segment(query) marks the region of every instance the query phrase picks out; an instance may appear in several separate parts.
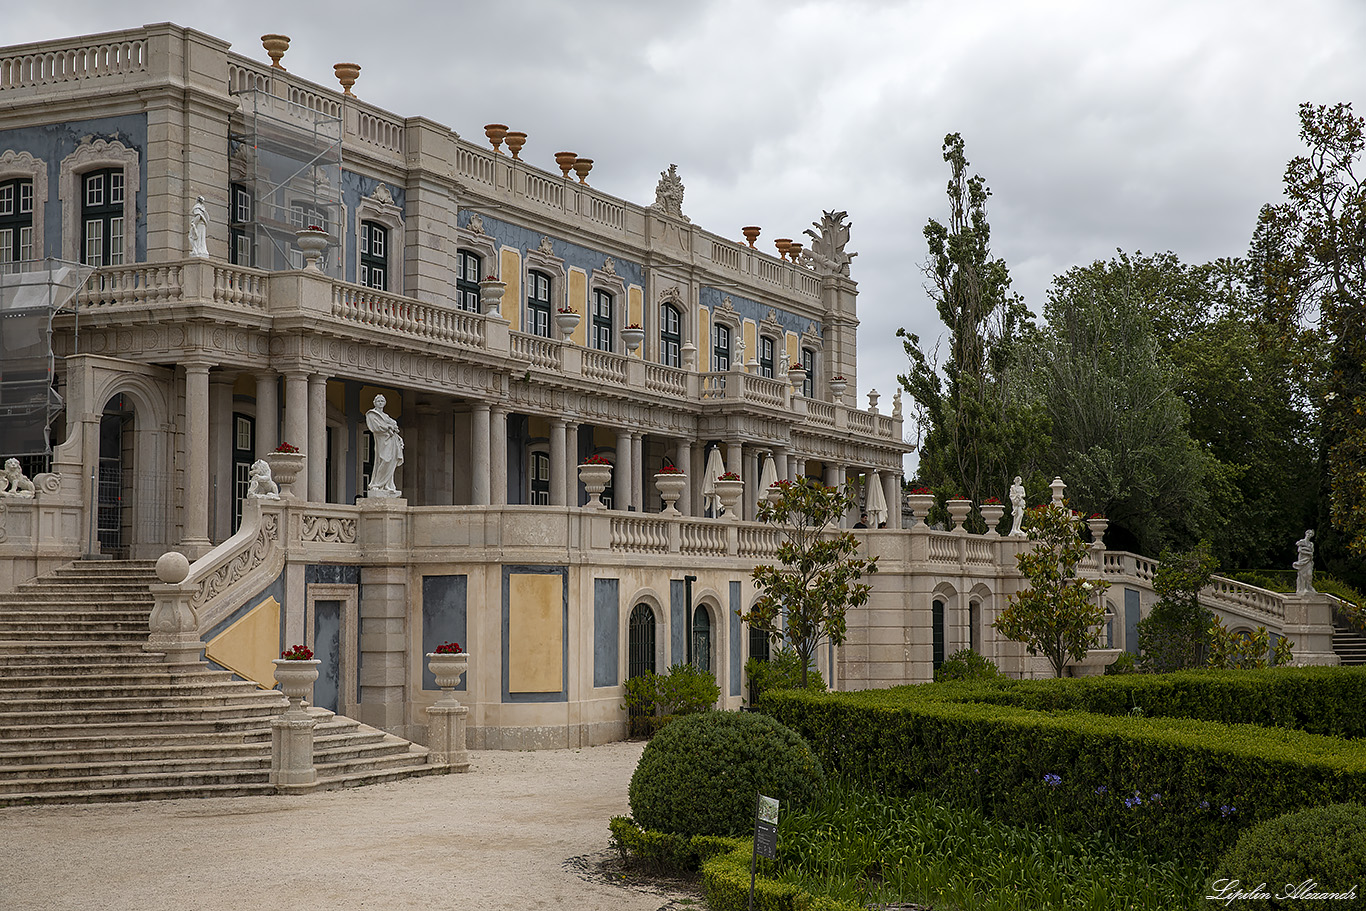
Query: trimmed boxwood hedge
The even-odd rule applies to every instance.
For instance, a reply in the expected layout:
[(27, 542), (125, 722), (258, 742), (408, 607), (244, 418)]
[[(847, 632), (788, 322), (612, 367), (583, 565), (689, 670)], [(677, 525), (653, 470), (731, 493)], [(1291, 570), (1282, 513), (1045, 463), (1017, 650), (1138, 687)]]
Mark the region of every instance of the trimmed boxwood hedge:
[(823, 695), (784, 691), (765, 696), (763, 709), (801, 734), (831, 772), (841, 772), (892, 794), (927, 792), (1013, 824), (1037, 824), (1105, 832), (1157, 854), (1213, 859), (1226, 849), (1246, 826), (1307, 806), (1366, 799), (1366, 743), (1290, 730), (1177, 718), (1112, 716), (1072, 711), (1047, 713), (1010, 705), (947, 701), (954, 696), (945, 687), (926, 686)]
[[(1215, 866), (1204, 907), (1263, 909), (1366, 908), (1366, 808), (1358, 804), (1340, 804), (1309, 808), (1258, 824), (1244, 832), (1230, 851)], [(1260, 894), (1267, 897), (1228, 899), (1233, 892), (1259, 893), (1258, 885), (1266, 885)], [(1330, 894), (1334, 898), (1312, 897), (1304, 893)]]

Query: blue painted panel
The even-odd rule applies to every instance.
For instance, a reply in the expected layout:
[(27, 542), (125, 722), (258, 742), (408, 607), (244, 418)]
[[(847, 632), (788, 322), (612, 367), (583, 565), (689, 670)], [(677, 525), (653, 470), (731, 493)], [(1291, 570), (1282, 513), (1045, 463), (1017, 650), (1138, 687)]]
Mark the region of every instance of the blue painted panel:
[(742, 689), (743, 645), (741, 622), (739, 616), (741, 608), (741, 582), (731, 581), (729, 585), (729, 606), (730, 674), (730, 696), (740, 696)]
[[(561, 566), (527, 565), (505, 565), (502, 569), (501, 604), (502, 658), (501, 672), (502, 700), (506, 703), (568, 702), (569, 649), (568, 620), (568, 568)], [(509, 687), (509, 642), (510, 574), (529, 574), (533, 573), (559, 575), (562, 582), (562, 690), (557, 693), (511, 693)]]
[[(718, 288), (703, 284), (699, 289), (699, 304), (714, 311), (723, 307), (724, 298), (729, 297), (736, 313), (743, 319), (748, 319), (757, 322), (767, 318), (771, 305), (761, 303), (736, 295), (733, 289)], [(775, 321), (787, 331), (801, 334), (815, 323), (811, 318), (790, 313), (780, 309), (775, 309)], [(710, 352), (710, 341), (705, 351)]]
[[(425, 661), (425, 655), (446, 642), (456, 642), (468, 651), (467, 634), (467, 588), (468, 580), (466, 575), (423, 576), (422, 585), (423, 607), (422, 645), (423, 665), (423, 689), (438, 690), (433, 674)], [(467, 681), (463, 677), (456, 690), (465, 690)]]
[(336, 600), (319, 600), (314, 603), (314, 657), (321, 661), (318, 678), (314, 685), (313, 705), (337, 713), (340, 682), (340, 630), (341, 602)]
[(1138, 643), (1137, 627), (1140, 617), (1140, 594), (1137, 590), (1125, 588), (1124, 593), (1124, 620), (1125, 638), (1124, 643), (1125, 651), (1137, 656), (1139, 650)]
[[(480, 213), (486, 233), (493, 239), (495, 246), (513, 247), (523, 251), (537, 249), (545, 232), (531, 230), (499, 220), (486, 214)], [(603, 252), (587, 248), (550, 234), (553, 245), (554, 256), (564, 260), (566, 269), (574, 267), (591, 274), (593, 270), (602, 270), (606, 256)], [(644, 269), (640, 264), (614, 257), (614, 270), (627, 286), (633, 285), (644, 286)], [(462, 208), (456, 222), (462, 227), (466, 227), (473, 211)], [(504, 308), (508, 307), (508, 301), (504, 301)]]
[(670, 580), (670, 652), (666, 659), (666, 666), (671, 667), (686, 661), (688, 628), (686, 617), (686, 593), (685, 582), (681, 580)]
[[(380, 183), (385, 183), (398, 209), (404, 212), (406, 195), (405, 189), (394, 184), (342, 169), (340, 177), (342, 201), (349, 218), (356, 211), (362, 198), (372, 196)], [(357, 240), (354, 219), (343, 229), (346, 247), (346, 281), (356, 282), (358, 270)], [(389, 268), (392, 274), (401, 274), (404, 265), (403, 258), (404, 243), (402, 237), (395, 238), (391, 236), (389, 240), (390, 253)]]
[(619, 639), (619, 579), (596, 579), (594, 587), (594, 687), (615, 686), (620, 682)]

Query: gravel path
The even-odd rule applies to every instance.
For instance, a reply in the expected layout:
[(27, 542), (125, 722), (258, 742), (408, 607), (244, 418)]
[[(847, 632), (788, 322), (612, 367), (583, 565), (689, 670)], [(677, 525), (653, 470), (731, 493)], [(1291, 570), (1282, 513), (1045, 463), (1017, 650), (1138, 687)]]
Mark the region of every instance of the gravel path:
[(644, 744), (620, 742), (591, 749), (532, 752), (474, 752), (471, 772), (304, 796), (162, 801), (128, 804), (0, 808), (0, 908), (10, 911), (274, 911), (370, 909), (599, 909), (649, 911), (675, 906), (672, 895), (614, 883), (590, 872), (594, 861), (609, 853), (608, 817), (628, 812), (627, 785)]

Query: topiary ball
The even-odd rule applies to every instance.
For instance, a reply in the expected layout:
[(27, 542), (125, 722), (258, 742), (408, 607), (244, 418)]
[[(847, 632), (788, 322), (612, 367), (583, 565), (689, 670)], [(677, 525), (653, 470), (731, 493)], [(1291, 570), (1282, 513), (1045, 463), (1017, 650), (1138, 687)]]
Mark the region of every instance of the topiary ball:
[(780, 800), (783, 811), (809, 804), (820, 794), (825, 776), (817, 756), (797, 733), (766, 715), (716, 711), (677, 717), (649, 742), (630, 781), (629, 798), (634, 821), (643, 828), (685, 835), (741, 836), (753, 831), (757, 792)]
[[(1226, 908), (1233, 904), (1241, 911), (1255, 909), (1366, 908), (1366, 807), (1352, 802), (1299, 810), (1261, 823), (1244, 831), (1215, 867), (1207, 897), (1223, 895), (1223, 899), (1207, 898), (1207, 906)], [(1354, 892), (1354, 898), (1329, 899), (1308, 897), (1305, 893), (1343, 893)], [(1252, 895), (1229, 901), (1235, 890)]]

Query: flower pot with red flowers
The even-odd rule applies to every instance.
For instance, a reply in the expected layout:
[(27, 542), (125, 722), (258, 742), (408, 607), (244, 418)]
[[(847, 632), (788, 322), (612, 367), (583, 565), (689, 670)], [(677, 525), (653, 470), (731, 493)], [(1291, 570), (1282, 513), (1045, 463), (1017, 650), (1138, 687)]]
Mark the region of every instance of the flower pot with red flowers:
[(604, 456), (597, 454), (585, 459), (578, 467), (579, 477), (590, 497), (584, 507), (591, 509), (604, 509), (606, 505), (601, 502), (600, 496), (610, 482), (612, 473), (612, 463)]
[(630, 324), (621, 330), (621, 336), (628, 354), (633, 355), (641, 347), (644, 337), (644, 331), (642, 326), (638, 324)]
[(932, 490), (926, 487), (920, 487), (911, 490), (906, 496), (907, 505), (911, 512), (913, 519), (918, 520), (923, 524), (927, 524), (927, 518), (929, 510), (934, 505), (935, 497)]
[(972, 501), (965, 498), (953, 498), (946, 501), (946, 506), (951, 518), (951, 531), (965, 531), (964, 523), (972, 509)]
[(280, 487), (281, 495), (298, 497), (293, 485), (305, 464), (305, 456), (296, 446), (284, 441), (273, 451), (266, 454), (265, 460), (271, 469), (272, 477)]
[(1087, 518), (1086, 522), (1091, 534), (1093, 546), (1099, 549), (1104, 549), (1104, 535), (1108, 527), (1108, 518), (1098, 513), (1093, 513)]
[(558, 310), (555, 317), (556, 325), (563, 339), (567, 341), (579, 325), (581, 318), (580, 314), (570, 306)]
[(468, 655), (457, 642), (448, 642), (439, 646), (432, 652), (427, 654), (428, 666), (443, 694), (437, 704), (456, 705), (460, 704), (454, 692), (468, 668)]
[(799, 362), (790, 365), (788, 369), (788, 378), (794, 388), (798, 394), (802, 394), (807, 374), (806, 368)]
[(273, 660), (275, 670), (274, 675), (282, 693), (291, 701), (286, 714), (293, 715), (306, 715), (303, 705), (306, 701), (311, 701), (313, 686), (319, 675), (320, 660), (314, 658), (312, 650), (305, 645), (300, 644), (291, 647), (282, 652), (281, 657)]
[(841, 375), (836, 375), (830, 379), (829, 385), (832, 395), (836, 401), (840, 401), (847, 388), (847, 380)]
[(998, 526), (1005, 512), (1005, 508), (1002, 502), (997, 497), (990, 497), (980, 505), (979, 510), (987, 526), (987, 536), (999, 536)]
[(681, 515), (675, 504), (680, 497), (687, 484), (686, 474), (676, 466), (668, 465), (660, 468), (654, 475), (655, 484), (665, 505), (662, 514), (674, 516)]
[(723, 508), (722, 517), (734, 521), (739, 521), (738, 504), (743, 494), (744, 483), (740, 475), (734, 472), (726, 472), (719, 477), (714, 484), (717, 495), (720, 499)]

